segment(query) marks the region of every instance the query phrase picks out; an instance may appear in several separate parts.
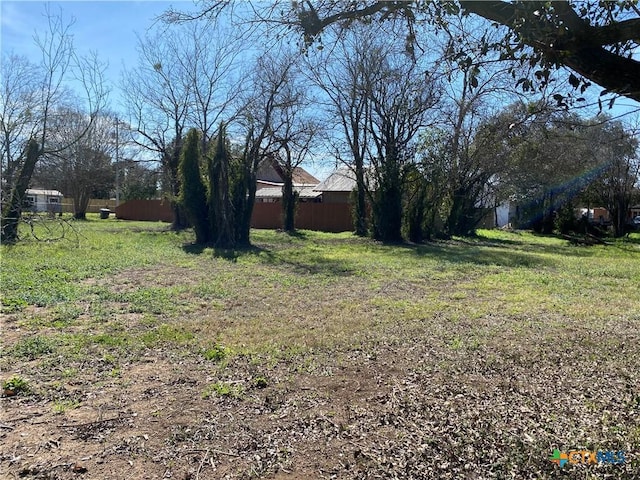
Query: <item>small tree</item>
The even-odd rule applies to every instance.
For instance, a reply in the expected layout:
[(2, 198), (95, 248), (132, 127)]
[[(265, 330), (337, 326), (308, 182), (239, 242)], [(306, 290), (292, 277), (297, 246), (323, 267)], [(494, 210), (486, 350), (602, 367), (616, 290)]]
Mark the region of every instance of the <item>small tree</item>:
[(209, 183), (209, 196), (208, 200), (210, 236), (216, 246), (222, 248), (234, 248), (236, 244), (236, 234), (234, 206), (232, 202), (230, 175), (233, 161), (229, 148), (224, 125), (220, 124), (217, 136), (212, 149), (212, 154), (208, 160)]
[(181, 185), (179, 201), (185, 211), (190, 222), (194, 228), (197, 244), (207, 244), (211, 239), (211, 235), (209, 219), (209, 212), (207, 198), (207, 192), (203, 181), (200, 163), (201, 158), (200, 147), (200, 138), (197, 130), (192, 129), (188, 132), (180, 158), (179, 170)]

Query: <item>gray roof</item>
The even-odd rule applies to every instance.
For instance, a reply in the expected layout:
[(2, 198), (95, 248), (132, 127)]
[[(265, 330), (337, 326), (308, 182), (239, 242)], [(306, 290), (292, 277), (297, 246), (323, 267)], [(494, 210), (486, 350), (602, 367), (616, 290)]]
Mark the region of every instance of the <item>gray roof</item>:
[(28, 189), (24, 192), (28, 195), (34, 195), (55, 196), (61, 197), (64, 195), (59, 191), (55, 190), (37, 189)]
[[(319, 197), (322, 193), (314, 190), (315, 185), (294, 185), (294, 189), (298, 194), (300, 198), (315, 198)], [(266, 187), (260, 189), (256, 191), (256, 198), (282, 198), (282, 187)]]
[(351, 169), (347, 167), (340, 167), (327, 178), (315, 187), (315, 191), (350, 192), (356, 188), (356, 183), (355, 176)]

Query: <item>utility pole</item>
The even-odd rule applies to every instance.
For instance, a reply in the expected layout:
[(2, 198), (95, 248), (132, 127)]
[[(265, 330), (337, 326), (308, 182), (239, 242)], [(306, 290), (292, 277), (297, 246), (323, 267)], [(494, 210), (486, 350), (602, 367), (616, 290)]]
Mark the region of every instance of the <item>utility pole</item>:
[(115, 169), (116, 167), (115, 176), (115, 185), (116, 203), (116, 207), (119, 206), (120, 196), (119, 173), (119, 120), (117, 116), (115, 119), (116, 138), (115, 147)]

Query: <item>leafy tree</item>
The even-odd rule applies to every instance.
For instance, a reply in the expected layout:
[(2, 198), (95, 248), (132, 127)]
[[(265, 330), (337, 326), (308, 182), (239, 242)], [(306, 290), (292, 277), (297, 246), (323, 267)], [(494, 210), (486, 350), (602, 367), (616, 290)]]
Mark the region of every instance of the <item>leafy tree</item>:
[[(503, 159), (504, 167), (498, 174), (502, 198), (510, 198), (518, 203), (520, 224), (548, 234), (558, 227), (571, 228), (570, 219), (578, 202), (601, 202), (616, 213), (616, 192), (630, 192), (637, 179), (637, 171), (626, 169), (625, 165), (634, 165), (637, 143), (633, 137), (626, 133), (621, 124), (597, 118), (584, 120), (572, 114), (542, 109), (535, 105), (530, 106), (519, 104), (510, 107), (496, 117), (489, 119), (484, 127), (486, 137), (494, 147), (492, 155)], [(620, 210), (626, 212), (629, 199), (618, 203)], [(616, 229), (616, 235), (624, 234), (624, 219)], [(615, 179), (626, 178), (621, 182)], [(622, 197), (631, 198), (625, 193)]]
[(601, 172), (589, 188), (590, 199), (606, 207), (610, 214), (615, 236), (619, 237), (624, 235), (627, 231), (627, 213), (632, 204), (635, 187), (640, 180), (640, 157), (638, 153), (638, 139), (619, 121), (610, 122), (597, 124), (589, 133), (592, 143), (595, 143), (597, 153), (603, 160)]
[(122, 193), (125, 200), (132, 200), (136, 199), (147, 200), (157, 198), (158, 192), (158, 171), (154, 169), (146, 167), (143, 163), (133, 160), (126, 160), (121, 161), (122, 181)]

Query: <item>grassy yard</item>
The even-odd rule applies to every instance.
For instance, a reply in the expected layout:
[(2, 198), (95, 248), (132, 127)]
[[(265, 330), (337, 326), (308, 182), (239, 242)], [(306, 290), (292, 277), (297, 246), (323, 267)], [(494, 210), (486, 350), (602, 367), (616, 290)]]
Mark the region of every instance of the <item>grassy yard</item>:
[[(0, 478), (292, 478), (515, 478), (634, 479), (640, 472), (640, 234), (603, 246), (575, 246), (561, 239), (522, 232), (479, 231), (479, 237), (419, 245), (387, 246), (348, 234), (252, 232), (253, 249), (239, 252), (222, 252), (194, 247), (191, 232), (173, 233), (162, 224), (92, 219), (74, 223), (62, 241), (44, 242), (28, 238), (14, 246), (2, 246), (2, 379), (8, 383), (0, 415)], [(554, 451), (624, 452), (624, 463), (558, 465), (549, 459)]]

